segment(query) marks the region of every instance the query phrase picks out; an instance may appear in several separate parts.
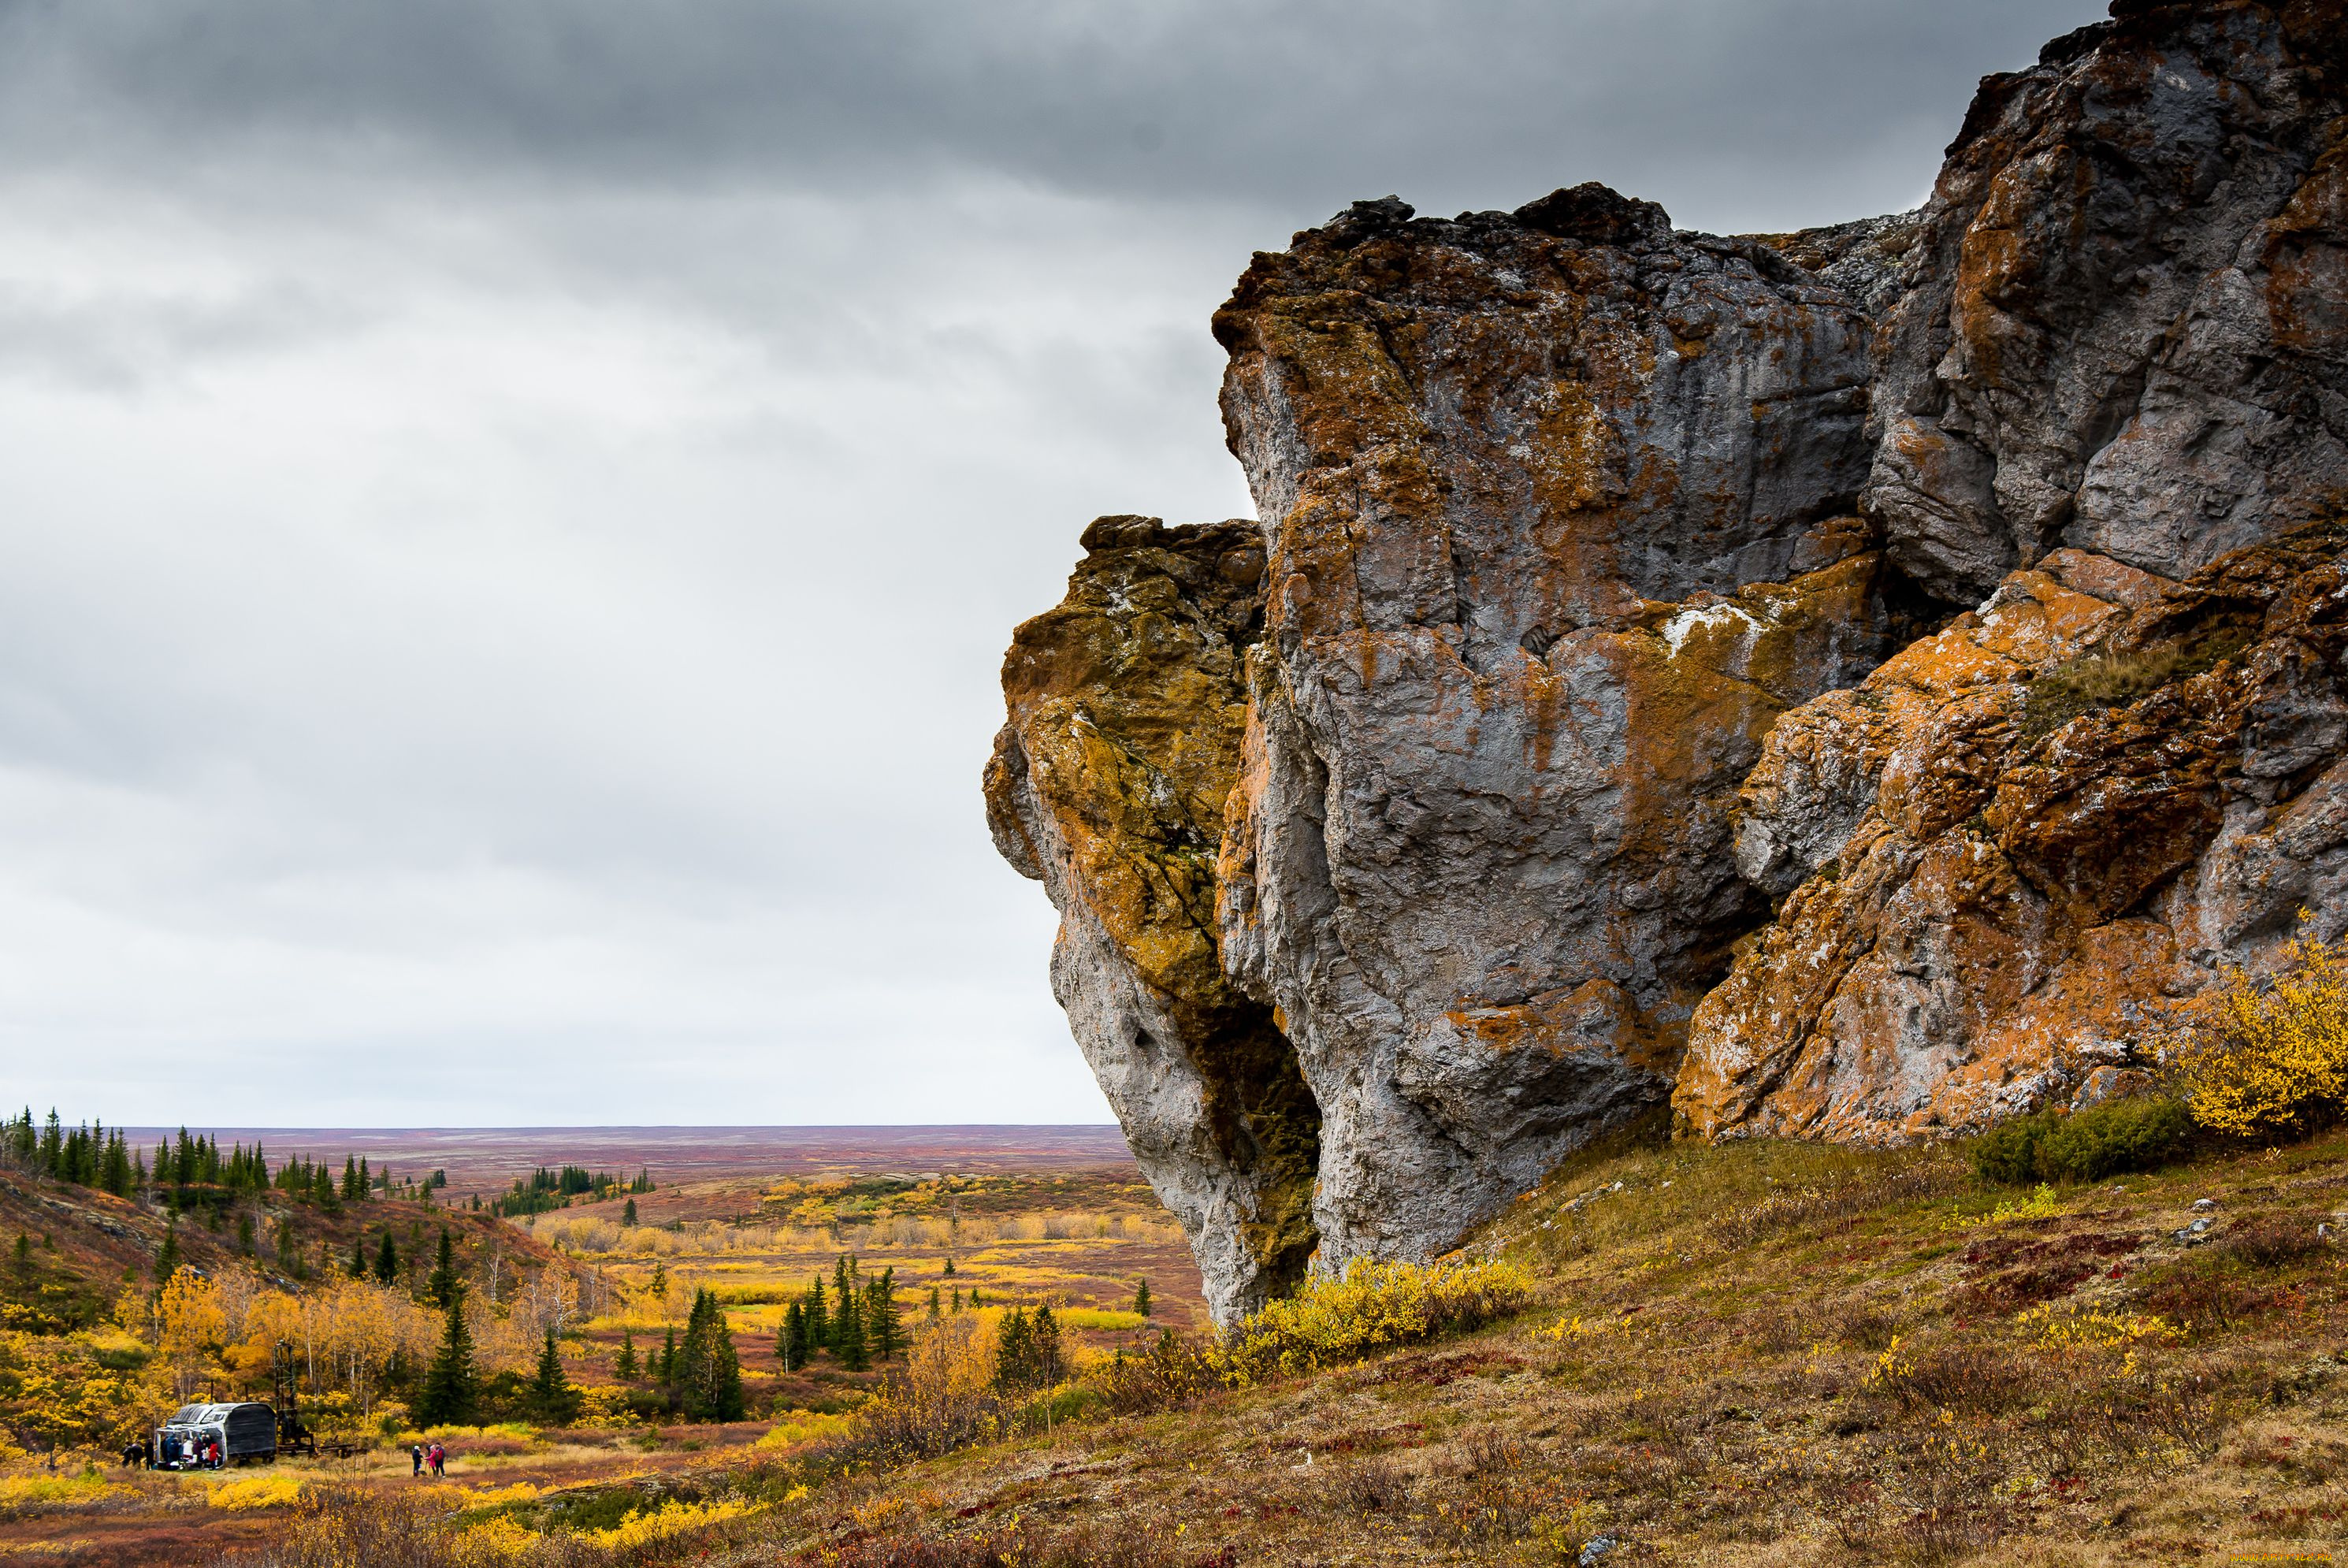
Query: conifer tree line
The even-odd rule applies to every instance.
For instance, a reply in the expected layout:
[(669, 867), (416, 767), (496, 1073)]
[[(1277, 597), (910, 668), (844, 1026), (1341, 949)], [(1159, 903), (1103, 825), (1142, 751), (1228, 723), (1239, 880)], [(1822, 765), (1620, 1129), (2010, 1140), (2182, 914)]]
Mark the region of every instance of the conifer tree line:
[(816, 1351), (829, 1351), (844, 1369), (855, 1371), (901, 1357), (906, 1346), (901, 1313), (894, 1300), (893, 1265), (876, 1276), (863, 1274), (854, 1253), (842, 1253), (836, 1262), (829, 1291), (822, 1274), (816, 1275), (800, 1299), (788, 1305), (777, 1337), (777, 1355), (788, 1371), (801, 1369)]
[[(273, 1191), (335, 1214), (345, 1204), (403, 1195), (427, 1202), (448, 1183), (446, 1170), (435, 1169), (422, 1179), (396, 1180), (388, 1166), (375, 1169), (366, 1156), (346, 1155), (339, 1173), (329, 1162), (297, 1154), (273, 1168), (259, 1140), (249, 1150), (239, 1141), (223, 1154), (215, 1139), (182, 1129), (148, 1153), (98, 1120), (67, 1128), (54, 1108), (38, 1122), (27, 1106), (16, 1117), (0, 1121), (0, 1159), (36, 1175), (131, 1199), (148, 1191), (168, 1192), (180, 1209)], [(572, 1196), (640, 1195), (656, 1190), (646, 1168), (629, 1180), (567, 1164), (553, 1171), (542, 1167), (490, 1206), (499, 1214), (528, 1214), (567, 1205)]]
[(491, 1212), (503, 1217), (531, 1215), (568, 1206), (575, 1196), (597, 1202), (615, 1194), (629, 1194), (632, 1212), (633, 1196), (649, 1193), (655, 1190), (648, 1170), (641, 1168), (635, 1178), (624, 1179), (568, 1163), (556, 1171), (540, 1166), (526, 1179), (516, 1179), (509, 1191), (492, 1201)]

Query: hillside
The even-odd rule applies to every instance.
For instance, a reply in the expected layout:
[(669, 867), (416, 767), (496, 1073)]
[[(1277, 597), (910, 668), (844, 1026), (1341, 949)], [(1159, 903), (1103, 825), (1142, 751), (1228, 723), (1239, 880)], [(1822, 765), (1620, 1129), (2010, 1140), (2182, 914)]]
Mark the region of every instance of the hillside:
[[(434, 1265), (438, 1233), (448, 1230), (459, 1271), (486, 1277), (494, 1256), (510, 1277), (551, 1268), (568, 1273), (571, 1262), (485, 1212), (394, 1200), (354, 1202), (331, 1213), (272, 1194), (241, 1202), (215, 1229), (194, 1210), (176, 1223), (160, 1200), (137, 1202), (92, 1189), (42, 1179), (0, 1163), (0, 1248), (26, 1237), (27, 1267), (0, 1259), (0, 1327), (51, 1334), (92, 1326), (108, 1318), (124, 1288), (150, 1289), (169, 1234), (184, 1264), (211, 1274), (243, 1266), (273, 1286), (295, 1292), (345, 1274), (355, 1251), (364, 1245), (371, 1266), (386, 1231), (393, 1236), (399, 1280), (415, 1288)], [(238, 1220), (248, 1215), (253, 1222), (252, 1247), (241, 1246)], [(298, 1273), (275, 1245), (282, 1233), (289, 1237)]]
[(827, 1492), (779, 1533), (808, 1563), (1132, 1563), (1591, 1562), (1591, 1543), (1611, 1539), (1606, 1563), (2178, 1564), (2339, 1551), (2348, 1540), (2348, 1253), (2331, 1237), (2348, 1218), (2348, 1135), (2059, 1191), (1983, 1188), (1960, 1149), (1875, 1152), (1785, 1143), (1650, 1145), (1579, 1156), (1473, 1241), (1474, 1253), (1523, 1262), (1536, 1276), (1540, 1306), (1509, 1325), (1145, 1417), (1107, 1421)]

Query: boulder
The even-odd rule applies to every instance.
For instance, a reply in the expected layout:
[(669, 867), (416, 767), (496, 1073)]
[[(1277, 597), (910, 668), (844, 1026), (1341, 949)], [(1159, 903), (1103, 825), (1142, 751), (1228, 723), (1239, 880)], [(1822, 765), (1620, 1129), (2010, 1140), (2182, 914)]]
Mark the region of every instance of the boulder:
[(1139, 517), (1096, 521), (1066, 603), (1020, 629), (1004, 675), (1010, 716), (986, 782), (998, 845), (1061, 909), (1054, 984), (1146, 1170), (1188, 1227), (1224, 1320), (1321, 1265), (1435, 1253), (1596, 1136), (1671, 1105), (1689, 1131), (1888, 1141), (1949, 1133), (2054, 1099), (2082, 1104), (2141, 1087), (2142, 1009), (2268, 954), (2309, 907), (2322, 934), (2348, 918), (2348, 694), (2338, 682), (2340, 525), (2348, 483), (2348, 13), (2314, 0), (2116, 1), (2112, 20), (2051, 43), (2031, 69), (1986, 78), (1921, 211), (1795, 233), (1725, 238), (1675, 230), (1660, 206), (1582, 183), (1505, 211), (1424, 219), (1397, 198), (1362, 202), (1251, 263), (1212, 324), (1230, 356), (1221, 406), (1261, 520), (1178, 531)]

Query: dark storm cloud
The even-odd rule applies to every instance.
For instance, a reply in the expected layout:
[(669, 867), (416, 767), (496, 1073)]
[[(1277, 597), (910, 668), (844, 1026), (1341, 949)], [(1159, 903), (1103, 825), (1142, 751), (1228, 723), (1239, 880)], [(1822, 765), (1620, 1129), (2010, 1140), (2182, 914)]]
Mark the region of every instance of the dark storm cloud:
[(1726, 206), (1756, 179), (1808, 216), (1860, 170), (1938, 149), (1978, 73), (2028, 64), (2041, 40), (2095, 15), (2092, 5), (2026, 0), (1688, 0), (1676, 4), (1301, 0), (1301, 4), (945, 5), (873, 0), (833, 5), (639, 0), (407, 0), (395, 5), (264, 0), (232, 5), (131, 0), (48, 0), (0, 12), (0, 94), (15, 158), (167, 157), (193, 166), (262, 140), (428, 155), (479, 170), (665, 182), (783, 179), (839, 188), (983, 169), (1073, 191), (1322, 209), (1351, 196), (1391, 191), (1506, 203), (1587, 173)]

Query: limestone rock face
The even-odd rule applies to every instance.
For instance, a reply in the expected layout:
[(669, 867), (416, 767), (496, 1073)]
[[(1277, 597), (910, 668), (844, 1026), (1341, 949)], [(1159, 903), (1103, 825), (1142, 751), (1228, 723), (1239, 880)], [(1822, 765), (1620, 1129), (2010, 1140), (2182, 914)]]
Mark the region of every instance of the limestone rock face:
[(1862, 421), (1870, 323), (1848, 295), (1758, 243), (1673, 233), (1660, 209), (1585, 186), (1504, 214), (1421, 222), (1398, 201), (1365, 203), (1252, 265), (1214, 324), (1231, 357), (1223, 396), (1228, 430), (1258, 499), (1269, 559), (1265, 639), (1250, 655), (1251, 722), (1220, 857), (1223, 958), (1245, 990), (1277, 1006), (1323, 1116), (1315, 1217), (1325, 1255), (1417, 1255), (1441, 1247), (1589, 1138), (1665, 1095), (1691, 1010), (1762, 909), (1729, 855), (1729, 808), (1766, 733), (1784, 709), (1863, 676), (1891, 647), (1879, 559), (1849, 509), (1869, 461)]
[(2114, 19), (2051, 43), (2034, 69), (1984, 79), (1908, 250), (1903, 293), (1890, 310), (1873, 405), (1879, 439), (1864, 505), (1882, 526), (1893, 561), (1943, 598), (1967, 603), (1993, 589), (2008, 572), (2065, 542), (2172, 577), (2328, 511), (2348, 484), (2348, 153), (2343, 95), (2348, 26), (2333, 4), (2118, 0)]
[(1824, 698), (1781, 722), (1746, 787), (1739, 850), (1798, 884), (1697, 1012), (1673, 1104), (1695, 1133), (1894, 1141), (1963, 1130), (2082, 1091), (2102, 1069), (2129, 1069), (2143, 1006), (2206, 986), (2222, 964), (2251, 963), (2292, 930), (2334, 937), (2348, 923), (2348, 526), (2322, 522), (2227, 557), (2178, 584), (2079, 552), (2059, 551), (2008, 578), (1981, 609), (1891, 658), (1857, 689)]
[(1593, 1136), (1669, 1100), (1695, 1133), (1905, 1140), (2127, 1083), (2138, 1008), (2267, 953), (2308, 906), (2326, 934), (2348, 922), (2348, 593), (2340, 517), (2348, 514), (2348, 11), (2333, 0), (2116, 0), (2113, 20), (2055, 41), (2032, 69), (1986, 79), (1923, 210), (1793, 234), (1723, 238), (1675, 231), (1660, 207), (1582, 184), (1508, 212), (1421, 220), (1398, 199), (1363, 202), (1250, 265), (1213, 326), (1230, 355), (1222, 411), (1262, 521), (1173, 531), (1144, 518), (1097, 521), (1065, 603), (1020, 629), (1004, 674), (1010, 717), (986, 780), (997, 843), (1063, 913), (1054, 984), (1146, 1170), (1187, 1224), (1224, 1318), (1321, 1264), (1437, 1252)]
[(1264, 554), (1252, 522), (1168, 530), (1152, 518), (1110, 517), (1093, 523), (1064, 603), (1018, 628), (1003, 670), (1009, 715), (984, 774), (989, 822), (1000, 852), (1025, 874), (1042, 881), (1063, 919), (1051, 968), (1055, 991), (1143, 1170), (1191, 1237), (1217, 1315), (1241, 1314), (1297, 1281), (1315, 1243), (1309, 1208), (1320, 1116), (1271, 1010), (1228, 982), (1217, 949), (1213, 866), (1244, 730), (1243, 657), (1260, 634)]

